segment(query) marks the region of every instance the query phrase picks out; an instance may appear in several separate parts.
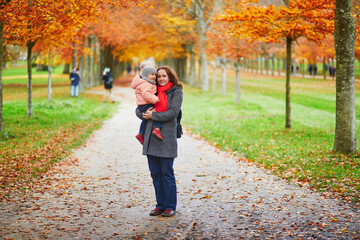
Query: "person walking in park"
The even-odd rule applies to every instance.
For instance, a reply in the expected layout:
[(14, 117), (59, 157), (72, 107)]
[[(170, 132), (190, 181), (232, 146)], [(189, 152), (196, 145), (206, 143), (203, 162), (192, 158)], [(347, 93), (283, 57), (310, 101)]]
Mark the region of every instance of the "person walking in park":
[[(149, 120), (146, 126), (144, 137), (143, 154), (147, 156), (149, 169), (151, 174), (155, 191), (156, 201), (156, 207), (150, 213), (151, 216), (173, 217), (176, 213), (177, 197), (177, 190), (174, 173), (173, 164), (178, 153), (177, 148), (177, 140), (176, 129), (177, 127), (176, 118), (181, 108), (183, 98), (182, 85), (179, 81), (177, 76), (173, 70), (167, 66), (162, 66), (157, 69), (158, 95), (161, 105), (167, 109), (161, 113), (151, 108), (143, 113), (137, 109), (136, 114), (140, 119), (147, 119)], [(152, 134), (154, 127), (154, 121), (163, 122), (162, 133), (164, 137), (162, 141)]]
[(335, 72), (336, 70), (335, 66), (330, 66), (329, 70), (330, 74), (330, 78), (331, 76), (334, 81), (335, 76)]
[(317, 74), (317, 64), (314, 64), (313, 67), (314, 76), (318, 75)]
[(105, 94), (104, 95), (104, 102), (107, 102), (109, 100), (112, 102), (114, 102), (113, 95), (112, 96), (113, 80), (113, 76), (111, 72), (110, 73), (110, 68), (106, 67), (103, 72), (102, 80), (104, 81)]
[(313, 67), (311, 63), (310, 65), (309, 63), (308, 68), (309, 75), (312, 75)]
[(79, 86), (80, 80), (81, 82), (80, 76), (78, 72), (79, 69), (77, 67), (73, 67), (73, 68), (70, 74), (69, 78), (71, 82), (71, 97), (78, 97), (79, 93)]
[[(154, 108), (154, 104), (158, 103), (160, 98), (154, 94), (157, 92), (156, 81), (156, 77), (157, 71), (155, 67), (151, 66), (145, 66), (142, 70), (141, 76), (137, 75), (134, 77), (131, 83), (131, 87), (135, 90), (137, 109), (142, 112), (146, 112), (146, 110), (150, 108)], [(143, 144), (146, 125), (148, 121), (147, 119), (143, 119), (140, 126), (139, 133), (135, 136), (141, 144)], [(161, 140), (163, 140), (161, 133), (162, 122), (154, 121), (155, 127), (152, 133)]]

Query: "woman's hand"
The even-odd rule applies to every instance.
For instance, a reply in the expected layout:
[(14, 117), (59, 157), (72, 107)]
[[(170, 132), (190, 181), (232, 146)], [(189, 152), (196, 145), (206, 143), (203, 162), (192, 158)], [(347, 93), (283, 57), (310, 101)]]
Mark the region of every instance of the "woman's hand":
[(154, 108), (150, 108), (144, 113), (143, 114), (143, 118), (148, 119), (152, 119), (152, 113), (156, 111)]

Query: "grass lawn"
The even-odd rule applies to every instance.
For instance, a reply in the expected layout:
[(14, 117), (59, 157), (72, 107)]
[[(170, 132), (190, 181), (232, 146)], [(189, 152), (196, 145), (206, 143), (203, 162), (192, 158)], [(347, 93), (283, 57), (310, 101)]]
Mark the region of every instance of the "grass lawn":
[[(9, 71), (4, 73), (4, 82), (3, 97), (4, 101), (3, 110), (4, 131), (0, 136), (0, 165), (2, 173), (0, 177), (0, 200), (14, 191), (24, 191), (33, 185), (50, 169), (52, 164), (59, 161), (68, 155), (71, 149), (83, 143), (86, 138), (96, 129), (100, 127), (103, 120), (109, 118), (116, 109), (117, 104), (102, 104), (103, 96), (82, 93), (78, 98), (70, 98), (70, 89), (69, 76), (58, 73), (54, 75), (53, 80), (59, 84), (52, 87), (52, 101), (48, 104), (47, 97), (47, 72), (35, 73), (37, 77), (33, 80), (39, 85), (33, 88), (33, 117), (27, 118), (27, 97), (26, 76), (22, 75), (17, 76), (13, 73), (24, 73), (23, 70), (17, 69), (13, 72), (10, 68)], [(25, 81), (24, 85), (21, 81)]]
[[(241, 104), (235, 104), (235, 82), (233, 72), (229, 71), (226, 92), (226, 96), (221, 96), (220, 71), (218, 75), (216, 93), (202, 91), (188, 86), (184, 86), (183, 121), (187, 128), (223, 149), (230, 150), (240, 157), (257, 163), (273, 171), (276, 175), (301, 184), (307, 184), (318, 191), (331, 192), (347, 201), (359, 204), (360, 188), (360, 160), (358, 155), (346, 155), (331, 153), (334, 141), (335, 117), (335, 82), (331, 80), (293, 78), (291, 84), (292, 130), (285, 130), (285, 79), (271, 76), (243, 73), (241, 84)], [(360, 120), (360, 84), (356, 83), (356, 116)], [(359, 120), (357, 120), (357, 133), (359, 136), (360, 130)]]

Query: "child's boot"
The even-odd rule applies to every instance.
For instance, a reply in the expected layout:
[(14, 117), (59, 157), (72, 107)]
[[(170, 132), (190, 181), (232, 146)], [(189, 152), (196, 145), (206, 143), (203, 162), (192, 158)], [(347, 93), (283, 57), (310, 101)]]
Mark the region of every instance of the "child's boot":
[(161, 140), (163, 140), (163, 136), (161, 134), (160, 129), (156, 128), (152, 131), (152, 135), (153, 134), (158, 138)]

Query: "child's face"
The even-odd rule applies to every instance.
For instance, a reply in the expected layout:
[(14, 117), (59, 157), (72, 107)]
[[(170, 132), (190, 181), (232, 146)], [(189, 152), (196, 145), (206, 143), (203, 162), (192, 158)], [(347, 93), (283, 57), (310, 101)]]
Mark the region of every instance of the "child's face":
[(148, 75), (148, 77), (150, 80), (155, 81), (156, 79), (156, 73), (152, 73)]

